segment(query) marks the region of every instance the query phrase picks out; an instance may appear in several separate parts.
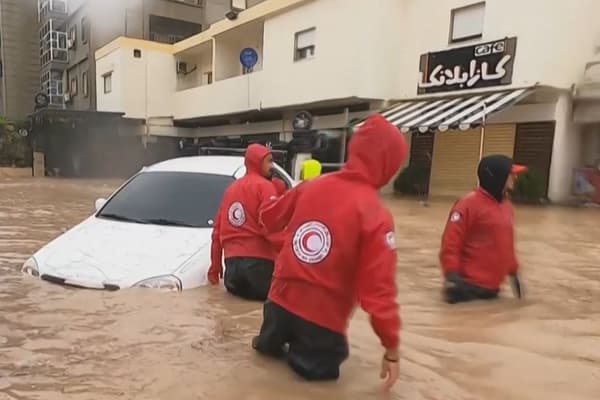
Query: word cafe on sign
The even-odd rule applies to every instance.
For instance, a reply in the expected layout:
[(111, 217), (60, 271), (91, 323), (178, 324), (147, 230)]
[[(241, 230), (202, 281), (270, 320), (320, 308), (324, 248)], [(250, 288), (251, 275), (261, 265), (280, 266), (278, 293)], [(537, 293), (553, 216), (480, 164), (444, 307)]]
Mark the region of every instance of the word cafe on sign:
[(492, 42), (431, 53), (423, 54), (420, 61), (420, 77), (418, 85), (418, 94), (423, 94), (444, 92), (505, 85), (510, 85), (512, 81), (513, 68), (516, 49), (517, 38), (507, 38)]

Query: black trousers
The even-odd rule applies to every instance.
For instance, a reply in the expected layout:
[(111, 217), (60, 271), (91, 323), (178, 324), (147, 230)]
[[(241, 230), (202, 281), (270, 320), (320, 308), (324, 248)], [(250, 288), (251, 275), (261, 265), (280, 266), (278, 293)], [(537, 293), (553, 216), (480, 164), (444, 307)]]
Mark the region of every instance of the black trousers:
[(477, 286), (465, 282), (461, 282), (453, 286), (444, 288), (444, 295), (446, 303), (452, 304), (477, 300), (492, 300), (498, 298), (498, 290), (491, 290)]
[(266, 301), (270, 287), (274, 265), (273, 261), (264, 259), (244, 257), (225, 258), (225, 265), (224, 284), (227, 290), (232, 294), (248, 300)]
[(269, 300), (264, 304), (263, 321), (259, 336), (255, 337), (252, 344), (254, 349), (265, 355), (276, 358), (286, 357), (288, 364), (296, 374), (309, 381), (325, 381), (339, 379), (340, 366), (348, 356), (349, 351), (346, 338), (342, 335), (307, 321), (293, 314)]

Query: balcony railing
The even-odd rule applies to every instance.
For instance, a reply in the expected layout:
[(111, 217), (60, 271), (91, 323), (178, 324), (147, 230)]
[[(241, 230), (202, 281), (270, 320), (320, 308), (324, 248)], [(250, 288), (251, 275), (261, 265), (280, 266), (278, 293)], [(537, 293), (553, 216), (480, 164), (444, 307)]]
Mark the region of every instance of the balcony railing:
[(40, 64), (42, 67), (52, 62), (67, 63), (68, 61), (67, 33), (59, 30), (54, 29), (54, 20), (49, 20), (40, 28)]
[(61, 71), (52, 70), (46, 72), (42, 74), (41, 81), (41, 88), (42, 92), (48, 95), (51, 105), (62, 105), (64, 102), (64, 84)]
[(67, 0), (38, 0), (38, 22), (47, 17), (52, 16), (67, 16), (68, 8)]

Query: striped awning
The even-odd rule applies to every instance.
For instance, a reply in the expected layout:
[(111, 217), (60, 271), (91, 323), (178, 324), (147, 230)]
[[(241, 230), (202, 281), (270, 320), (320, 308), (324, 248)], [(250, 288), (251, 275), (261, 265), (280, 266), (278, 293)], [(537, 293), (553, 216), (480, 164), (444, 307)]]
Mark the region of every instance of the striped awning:
[(423, 133), (436, 130), (445, 131), (449, 129), (457, 129), (466, 130), (481, 125), (489, 115), (496, 113), (514, 104), (530, 94), (532, 88), (525, 88), (499, 92), (475, 94), (452, 98), (419, 99), (402, 102), (381, 113), (388, 121), (396, 126), (403, 132), (418, 131)]

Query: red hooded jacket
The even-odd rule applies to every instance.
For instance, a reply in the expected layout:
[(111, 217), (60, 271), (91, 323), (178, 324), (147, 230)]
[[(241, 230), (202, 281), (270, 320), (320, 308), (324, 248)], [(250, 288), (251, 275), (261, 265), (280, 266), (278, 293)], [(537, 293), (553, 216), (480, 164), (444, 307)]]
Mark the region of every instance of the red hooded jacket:
[(345, 334), (350, 317), (357, 303), (370, 315), (371, 323), (383, 346), (390, 349), (397, 347), (399, 343), (400, 318), (396, 297), (397, 293), (395, 281), (396, 261), (393, 218), (379, 199), (378, 190), (390, 180), (402, 164), (407, 152), (407, 146), (401, 133), (379, 114), (369, 118), (353, 136), (349, 144), (347, 164), (340, 170), (305, 182), (288, 192), (261, 212), (261, 222), (272, 232), (284, 231), (283, 247), (276, 261), (269, 299), (297, 316), (338, 333)]
[(453, 272), (459, 274), (467, 283), (491, 290), (498, 290), (507, 275), (517, 274), (519, 266), (515, 255), (514, 240), (514, 214), (511, 202), (505, 195), (505, 184), (509, 174), (516, 175), (525, 171), (526, 167), (513, 164), (510, 158), (499, 154), (482, 158), (478, 170), (480, 187), (456, 202), (451, 211), (443, 235), (440, 256), (440, 261), (444, 275)]
[(247, 149), (245, 157), (246, 175), (242, 178), (236, 181), (226, 190), (213, 227), (211, 251), (211, 266), (208, 272), (209, 281), (214, 284), (218, 283), (219, 277), (222, 272), (222, 257), (223, 251), (225, 259), (235, 257), (249, 257), (275, 260), (280, 240), (276, 234), (270, 234), (258, 223), (259, 215), (259, 209), (277, 195), (274, 184), (262, 175), (262, 163), (265, 157), (270, 154), (269, 149), (259, 144), (252, 144)]

